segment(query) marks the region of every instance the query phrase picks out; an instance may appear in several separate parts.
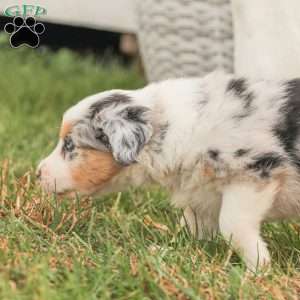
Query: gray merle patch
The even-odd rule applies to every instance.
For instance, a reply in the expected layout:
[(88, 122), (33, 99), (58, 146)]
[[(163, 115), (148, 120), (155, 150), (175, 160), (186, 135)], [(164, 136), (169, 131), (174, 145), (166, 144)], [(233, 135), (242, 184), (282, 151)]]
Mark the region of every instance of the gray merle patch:
[(237, 157), (242, 157), (249, 153), (250, 151), (250, 149), (238, 149), (238, 150), (234, 152), (234, 156)]
[(209, 151), (208, 149), (208, 154), (211, 159), (217, 161), (219, 158), (219, 154), (220, 154), (219, 150), (215, 149), (210, 149)]
[(241, 113), (234, 115), (233, 118), (238, 119), (242, 119), (250, 115), (253, 110), (252, 103), (254, 96), (253, 92), (249, 91), (248, 83), (247, 83), (246, 79), (242, 78), (238, 78), (240, 79), (231, 79), (228, 84), (226, 90), (227, 92), (231, 92), (243, 101), (243, 111), (241, 111)]
[(273, 131), (280, 141), (286, 152), (290, 156), (291, 160), (300, 171), (300, 154), (298, 150), (296, 143), (299, 137), (300, 131), (300, 79), (293, 79), (284, 83), (284, 87), (286, 94), (286, 101), (283, 105), (280, 110), (281, 116), (281, 120), (275, 127)]
[(115, 93), (102, 100), (100, 100), (91, 105), (90, 110), (90, 118), (92, 118), (93, 119), (97, 113), (110, 106), (117, 106), (121, 104), (128, 104), (132, 101), (130, 97), (126, 95), (118, 93)]
[(144, 117), (144, 114), (150, 110), (146, 107), (142, 106), (130, 106), (121, 111), (121, 116), (127, 120), (129, 121), (141, 123), (146, 124), (146, 121)]
[(153, 139), (151, 143), (151, 147), (154, 152), (159, 153), (162, 151), (163, 143), (165, 139), (169, 129), (170, 124), (167, 122), (165, 123), (160, 125), (158, 129), (158, 133), (156, 135)]
[(283, 163), (284, 159), (282, 156), (274, 152), (268, 152), (270, 153), (266, 153), (253, 157), (253, 162), (247, 165), (247, 169), (254, 170), (252, 171), (258, 172), (260, 177), (265, 178), (270, 176), (270, 172), (274, 169), (278, 167)]

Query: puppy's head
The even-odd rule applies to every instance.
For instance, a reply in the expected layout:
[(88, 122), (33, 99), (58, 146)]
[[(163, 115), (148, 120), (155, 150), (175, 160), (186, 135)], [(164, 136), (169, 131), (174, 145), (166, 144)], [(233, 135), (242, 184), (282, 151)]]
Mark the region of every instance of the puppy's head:
[(104, 186), (125, 167), (135, 163), (140, 152), (150, 139), (152, 132), (152, 127), (150, 123), (150, 109), (144, 106), (139, 105), (134, 97), (132, 92), (120, 91), (111, 91), (102, 93), (85, 99), (80, 102), (68, 110), (64, 115), (60, 131), (59, 140), (57, 146), (49, 156), (41, 161), (37, 172), (42, 186), (46, 191), (51, 192), (63, 193), (69, 191), (77, 191), (84, 194), (90, 194), (99, 191)]

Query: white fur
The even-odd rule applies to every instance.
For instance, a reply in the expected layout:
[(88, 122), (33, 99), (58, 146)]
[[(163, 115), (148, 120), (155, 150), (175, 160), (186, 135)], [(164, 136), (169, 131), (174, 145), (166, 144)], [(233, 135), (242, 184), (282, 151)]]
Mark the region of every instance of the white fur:
[(244, 256), (246, 261), (251, 268), (255, 269), (257, 265), (262, 265), (268, 263), (270, 259), (268, 251), (265, 244), (260, 236), (260, 225), (268, 211), (272, 205), (277, 191), (276, 183), (272, 183), (260, 190), (256, 185), (250, 182), (251, 183), (234, 183), (225, 187), (223, 191), (222, 205), (219, 218), (220, 230), (224, 237), (231, 242), (236, 248), (241, 250)]
[[(131, 185), (139, 185), (156, 182), (170, 191), (172, 203), (178, 207), (184, 208), (186, 221), (194, 234), (198, 233), (200, 239), (206, 231), (211, 237), (220, 229), (226, 239), (232, 239), (233, 245), (244, 254), (247, 264), (252, 268), (257, 265), (262, 265), (269, 261), (269, 253), (259, 234), (260, 223), (269, 219), (298, 216), (300, 211), (300, 183), (299, 176), (282, 146), (272, 130), (282, 117), (280, 108), (286, 99), (281, 82), (257, 81), (250, 81), (250, 88), (254, 96), (251, 104), (256, 111), (239, 122), (237, 116), (243, 112), (244, 100), (225, 88), (233, 76), (220, 73), (213, 73), (203, 78), (176, 79), (153, 84), (136, 91), (117, 91), (132, 98), (132, 105), (146, 106), (151, 112), (150, 120), (151, 138), (137, 157), (137, 163), (127, 166), (107, 184), (101, 192), (119, 191)], [(262, 178), (252, 170), (245, 168), (257, 154), (275, 152), (282, 157), (285, 163), (274, 170), (268, 178)], [(74, 188), (67, 170), (67, 162), (63, 164), (59, 152), (55, 151), (43, 164), (44, 169), (51, 170), (52, 179), (48, 177), (47, 182), (55, 180), (62, 191), (71, 187)], [(95, 95), (84, 99), (65, 113), (64, 122), (75, 122), (86, 116), (91, 104), (117, 92), (113, 91)], [(159, 137), (159, 130), (165, 123), (170, 125), (158, 151), (153, 150)], [(114, 116), (121, 107), (113, 107), (105, 113), (105, 118), (109, 118), (113, 122), (119, 118)], [(112, 143), (119, 143), (120, 138), (131, 132), (133, 125), (124, 125), (118, 133), (122, 136)], [(214, 161), (207, 155), (211, 149), (220, 149), (220, 160)], [(237, 158), (233, 155), (236, 150), (250, 148), (250, 154)]]
[(41, 182), (44, 189), (48, 192), (54, 191), (59, 193), (70, 190), (74, 188), (73, 183), (71, 177), (69, 166), (63, 158), (61, 154), (61, 150), (63, 142), (60, 140), (56, 147), (50, 155), (45, 159), (41, 161), (38, 168), (40, 173), (44, 175), (41, 178)]

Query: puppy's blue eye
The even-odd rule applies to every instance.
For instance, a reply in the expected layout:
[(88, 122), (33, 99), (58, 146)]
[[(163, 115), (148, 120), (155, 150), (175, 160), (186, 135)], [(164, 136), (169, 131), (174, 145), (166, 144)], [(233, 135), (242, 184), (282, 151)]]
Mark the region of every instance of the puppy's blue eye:
[(75, 149), (75, 145), (71, 137), (70, 136), (66, 136), (68, 137), (65, 137), (64, 141), (63, 150), (67, 152), (71, 152)]

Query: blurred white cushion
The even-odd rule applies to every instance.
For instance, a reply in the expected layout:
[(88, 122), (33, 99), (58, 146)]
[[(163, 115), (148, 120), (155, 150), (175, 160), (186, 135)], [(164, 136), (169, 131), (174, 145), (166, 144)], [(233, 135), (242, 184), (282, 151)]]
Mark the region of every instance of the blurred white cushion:
[(111, 0), (107, 1), (91, 0), (86, 1), (78, 0), (33, 0), (26, 2), (18, 0), (0, 0), (0, 12), (3, 13), (7, 7), (24, 4), (37, 5), (44, 7), (47, 11), (47, 15), (42, 17), (40, 21), (45, 21), (70, 25), (106, 30), (121, 32), (135, 32), (137, 27), (136, 23), (135, 4), (133, 0)]
[(235, 52), (235, 72), (240, 75), (245, 75), (253, 77), (261, 77), (273, 79), (278, 79), (288, 77), (300, 77), (300, 71), (300, 0), (232, 0), (234, 22)]

